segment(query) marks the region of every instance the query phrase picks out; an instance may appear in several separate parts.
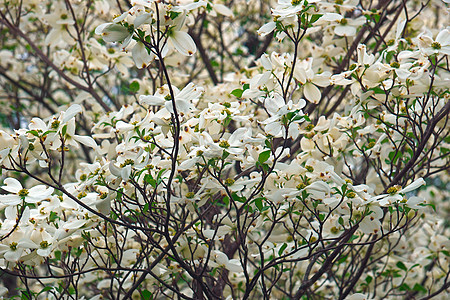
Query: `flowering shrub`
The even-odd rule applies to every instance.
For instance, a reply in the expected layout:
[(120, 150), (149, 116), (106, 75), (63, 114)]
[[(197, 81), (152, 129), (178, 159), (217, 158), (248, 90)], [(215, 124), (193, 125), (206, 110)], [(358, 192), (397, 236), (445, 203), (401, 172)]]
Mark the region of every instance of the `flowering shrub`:
[(447, 1), (358, 1), (354, 0), (232, 1), (78, 1), (1, 1), (0, 6), (1, 39), (0, 66), (1, 101), (0, 162), (2, 168), (0, 238), (0, 268), (3, 273), (18, 279), (0, 289), (4, 296), (26, 299), (408, 299), (449, 298), (449, 226), (448, 222), (450, 75), (449, 71), (450, 35)]

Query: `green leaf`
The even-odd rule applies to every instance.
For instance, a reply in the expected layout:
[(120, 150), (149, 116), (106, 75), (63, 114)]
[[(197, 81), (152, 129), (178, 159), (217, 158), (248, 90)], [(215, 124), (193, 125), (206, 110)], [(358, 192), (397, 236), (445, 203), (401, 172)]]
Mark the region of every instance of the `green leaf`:
[(346, 261), (348, 257), (349, 256), (344, 255), (346, 256), (344, 256), (340, 258), (339, 257), (338, 264), (340, 264)]
[(310, 24), (314, 23), (323, 15), (319, 14), (316, 14), (312, 15), (312, 16), (310, 20)]
[(150, 291), (146, 290), (145, 290), (141, 292), (142, 298), (142, 299), (146, 300), (150, 300), (153, 299), (153, 295)]
[(53, 289), (53, 287), (47, 286), (43, 288), (38, 294), (39, 295), (45, 292), (49, 291)]
[(62, 131), (61, 131), (63, 136), (65, 136), (67, 131), (67, 125), (65, 125), (62, 127)]
[(173, 20), (178, 17), (178, 15), (182, 14), (180, 13), (182, 12), (176, 12), (170, 11), (169, 14), (170, 18)]
[(379, 14), (375, 14), (374, 16), (373, 14), (373, 19), (375, 23), (378, 23), (380, 19), (380, 15)]
[(49, 218), (49, 222), (53, 222), (57, 220), (58, 219), (60, 219), (57, 213), (53, 211), (51, 211), (50, 214)]
[(149, 210), (149, 203), (146, 203), (143, 208), (143, 213), (147, 213)]
[(284, 243), (281, 247), (278, 252), (278, 255), (281, 256), (283, 252), (287, 247), (287, 243)]
[(230, 201), (229, 197), (227, 196), (226, 195), (223, 199), (223, 202), (227, 207)]
[(158, 184), (161, 183), (162, 179), (162, 174), (166, 171), (165, 167), (164, 169), (162, 169), (158, 172), (157, 177)]
[(405, 266), (403, 262), (400, 261), (396, 263), (396, 266), (400, 269), (406, 271), (407, 271), (407, 267)]
[(416, 283), (413, 288), (414, 291), (420, 292), (427, 293), (427, 289), (426, 289), (421, 285), (417, 283)]
[(240, 197), (234, 192), (233, 194), (232, 192), (232, 196), (231, 194), (233, 200), (236, 202), (240, 202), (242, 203), (246, 202), (246, 198), (244, 197)]
[(131, 93), (135, 93), (139, 91), (140, 87), (140, 84), (136, 81), (134, 81), (130, 84), (129, 89)]
[(263, 207), (262, 200), (264, 199), (261, 197), (255, 199), (255, 204), (257, 208), (261, 211), (262, 211)]
[(400, 285), (399, 290), (400, 291), (410, 291), (411, 289), (406, 283), (402, 283), (404, 284)]
[(222, 160), (224, 160), (231, 154), (225, 150), (223, 150), (222, 156)]
[(241, 89), (237, 89), (233, 90), (230, 94), (231, 94), (237, 97), (237, 98), (241, 98), (242, 94), (243, 94), (243, 90)]
[(259, 154), (258, 161), (259, 162), (262, 164), (268, 160), (271, 154), (271, 150), (266, 150)]
[(26, 291), (22, 291), (21, 294), (21, 299), (24, 300), (29, 300), (33, 299), (32, 296), (32, 294), (30, 292)]
[(156, 188), (157, 182), (150, 174), (146, 174), (144, 177), (144, 181), (149, 184), (154, 188)]
[(34, 130), (31, 130), (26, 133), (29, 133), (37, 137), (39, 137), (39, 135), (38, 131)]

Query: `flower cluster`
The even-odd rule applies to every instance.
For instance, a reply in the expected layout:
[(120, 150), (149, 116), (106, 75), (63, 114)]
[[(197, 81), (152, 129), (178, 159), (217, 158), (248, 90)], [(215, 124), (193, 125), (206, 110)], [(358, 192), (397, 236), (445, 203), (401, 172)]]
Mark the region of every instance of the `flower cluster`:
[[(230, 7), (219, 1), (183, 1), (179, 3), (140, 0), (112, 3), (100, 0), (85, 7), (79, 2), (59, 1), (46, 5), (32, 1), (0, 4), (0, 22), (8, 31), (27, 43), (28, 48), (4, 39), (0, 53), (0, 84), (5, 87), (1, 95), (20, 104), (12, 112), (0, 129), (0, 162), (2, 173), (0, 204), (0, 270), (22, 278), (18, 290), (24, 298), (48, 298), (233, 299), (274, 298), (399, 299), (430, 295), (444, 298), (449, 278), (448, 182), (450, 102), (448, 61), (450, 32), (446, 24), (439, 27), (417, 19), (416, 15), (432, 16), (441, 2), (418, 8), (407, 1), (360, 1), (280, 0), (272, 10), (266, 2), (238, 1)], [(254, 8), (267, 23), (251, 24)], [(12, 295), (15, 291), (0, 288), (0, 293)], [(24, 24), (11, 19), (15, 11)], [(45, 27), (45, 36), (40, 37), (39, 25)]]

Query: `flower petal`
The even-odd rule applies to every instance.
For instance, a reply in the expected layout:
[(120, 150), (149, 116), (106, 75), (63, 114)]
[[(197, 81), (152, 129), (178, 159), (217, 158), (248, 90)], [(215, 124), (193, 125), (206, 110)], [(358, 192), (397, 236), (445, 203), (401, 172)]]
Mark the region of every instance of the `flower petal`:
[(406, 193), (415, 190), (421, 186), (426, 184), (425, 180), (423, 178), (419, 178), (398, 192), (402, 193)]
[(134, 23), (134, 27), (136, 28), (145, 23), (150, 23), (152, 19), (152, 15), (149, 13), (145, 13), (135, 18)]
[(159, 97), (150, 95), (141, 95), (139, 98), (141, 104), (155, 105), (156, 106), (164, 105), (166, 101), (163, 99)]
[(307, 99), (315, 104), (319, 103), (319, 102), (321, 98), (321, 93), (320, 91), (314, 84), (310, 83), (306, 83), (304, 86), (304, 94)]
[(218, 13), (228, 17), (232, 17), (233, 16), (233, 12), (229, 8), (224, 5), (220, 4), (214, 4), (214, 5), (213, 9)]
[(441, 31), (437, 34), (436, 41), (437, 42), (442, 46), (448, 46), (450, 43), (450, 30), (446, 29), (445, 29)]
[(192, 38), (188, 33), (180, 31), (174, 31), (170, 37), (171, 40), (174, 46), (182, 55), (189, 56), (193, 55), (196, 51), (196, 46)]
[(117, 24), (111, 24), (103, 28), (102, 35), (104, 41), (109, 42), (117, 42), (122, 41), (127, 38), (130, 34), (127, 28), (121, 25)]
[(95, 149), (98, 147), (95, 141), (92, 137), (86, 136), (75, 135), (73, 136), (74, 140), (75, 140), (80, 143), (91, 148)]
[(326, 87), (330, 85), (330, 81), (331, 73), (327, 72), (323, 72), (325, 73), (315, 75), (313, 79), (312, 78), (312, 83), (313, 83), (318, 86), (322, 87)]
[(274, 22), (270, 22), (268, 23), (263, 25), (257, 32), (260, 36), (265, 36), (273, 31), (276, 27), (276, 23)]
[(17, 179), (13, 178), (6, 178), (3, 182), (7, 185), (3, 186), (2, 185), (2, 189), (11, 193), (15, 193), (16, 194), (22, 189), (22, 185), (21, 184)]
[(71, 106), (65, 111), (64, 116), (61, 122), (63, 123), (63, 124), (67, 122), (71, 119), (77, 114), (83, 111), (81, 106), (77, 104), (74, 104)]
[(11, 194), (9, 195), (0, 195), (0, 203), (4, 205), (17, 205), (21, 203), (22, 203), (22, 198), (17, 195)]
[(143, 43), (138, 42), (133, 48), (132, 51), (132, 57), (137, 67), (141, 69), (141, 68), (145, 68), (155, 59), (155, 55), (153, 53), (149, 53), (147, 49)]
[(334, 33), (339, 36), (354, 36), (356, 33), (356, 28), (352, 26), (336, 26), (334, 30)]

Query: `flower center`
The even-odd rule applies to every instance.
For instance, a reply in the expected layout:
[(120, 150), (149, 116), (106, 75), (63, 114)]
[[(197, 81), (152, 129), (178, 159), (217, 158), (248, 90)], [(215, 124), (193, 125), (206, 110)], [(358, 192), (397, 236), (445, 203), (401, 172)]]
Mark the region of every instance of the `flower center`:
[(299, 190), (304, 189), (306, 186), (306, 184), (304, 183), (300, 183), (295, 187)]
[(122, 168), (128, 165), (134, 165), (134, 161), (131, 159), (127, 159), (119, 166)]
[(28, 195), (29, 193), (30, 192), (26, 189), (21, 189), (18, 193), (18, 194), (20, 197), (24, 197)]
[(16, 242), (12, 242), (10, 245), (10, 249), (13, 251), (17, 250), (17, 243)]
[(234, 184), (235, 180), (231, 178), (227, 178), (224, 183), (225, 183), (226, 186), (230, 186)]
[(441, 44), (438, 42), (433, 42), (431, 45), (432, 48), (437, 50), (441, 49)]
[(47, 241), (43, 241), (40, 243), (40, 247), (43, 249), (45, 249), (49, 247), (49, 243)]
[(339, 229), (337, 227), (333, 226), (330, 230), (331, 233), (334, 234), (335, 234), (339, 233)]
[(225, 148), (229, 148), (230, 146), (230, 144), (226, 141), (221, 141), (219, 144), (220, 147)]
[(395, 195), (398, 191), (398, 188), (395, 186), (391, 187), (387, 190), (387, 193), (391, 195)]
[(53, 129), (57, 129), (59, 127), (60, 123), (60, 121), (56, 120), (51, 123), (51, 128)]
[(312, 131), (310, 130), (314, 129), (315, 126), (312, 124), (308, 124), (305, 129), (308, 131)]

